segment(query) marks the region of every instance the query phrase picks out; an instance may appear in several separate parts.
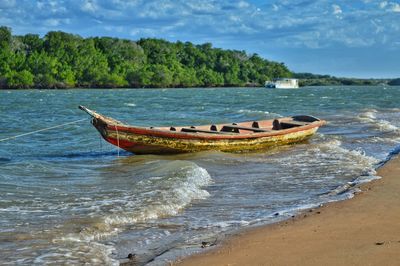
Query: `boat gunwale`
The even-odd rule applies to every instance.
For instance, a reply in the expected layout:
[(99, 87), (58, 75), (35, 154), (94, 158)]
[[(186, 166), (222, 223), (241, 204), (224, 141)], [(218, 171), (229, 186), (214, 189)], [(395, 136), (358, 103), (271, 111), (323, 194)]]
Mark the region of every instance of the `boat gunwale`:
[[(280, 125), (284, 127), (283, 129), (271, 129), (277, 126), (275, 119), (270, 119), (254, 121), (246, 121), (235, 123), (214, 124), (193, 126), (157, 127), (146, 127), (129, 125), (114, 119), (110, 117), (104, 116), (82, 106), (78, 107), (88, 113), (92, 118), (91, 122), (105, 140), (114, 145), (136, 154), (157, 154), (190, 152), (211, 149), (226, 151), (238, 151), (242, 149), (251, 150), (260, 144), (269, 145), (274, 142), (291, 143), (305, 139), (315, 133), (319, 127), (325, 125), (326, 121), (308, 115), (284, 117), (278, 118)], [(236, 127), (236, 132), (216, 131), (210, 129), (217, 128), (222, 129), (229, 126)], [(197, 129), (201, 131), (194, 132), (180, 131), (185, 128)], [(259, 143), (253, 143), (259, 139)], [(260, 132), (257, 130), (266, 130)]]
[[(199, 132), (192, 132), (172, 131), (165, 129), (160, 129), (168, 127), (145, 127), (128, 125), (110, 117), (104, 116), (83, 106), (79, 106), (79, 108), (85, 111), (95, 119), (101, 121), (102, 127), (107, 128), (107, 130), (116, 131), (123, 133), (140, 135), (164, 138), (189, 139), (201, 139), (205, 140), (212, 139), (216, 140), (231, 139), (249, 139), (278, 136), (308, 130), (312, 128), (318, 128), (326, 123), (326, 121), (313, 117), (311, 118), (318, 119), (305, 125), (295, 126), (290, 128), (277, 130), (270, 130), (263, 132), (237, 133), (224, 132), (224, 134)], [(278, 118), (284, 122), (288, 122), (293, 121), (295, 116), (286, 117)], [(258, 120), (258, 122), (272, 121), (274, 119), (269, 119), (267, 120)], [(233, 124), (219, 124), (215, 126), (228, 126)], [(252, 121), (245, 121), (237, 123), (237, 125), (250, 122)], [(209, 126), (207, 125), (199, 125), (198, 127)]]
[[(102, 119), (101, 117), (97, 117), (97, 119), (101, 120), (106, 126), (108, 130), (117, 131), (120, 133), (133, 133), (133, 134), (150, 136), (154, 137), (184, 139), (214, 139), (218, 140), (227, 139), (249, 139), (265, 137), (271, 137), (289, 134), (289, 133), (298, 132), (309, 129), (322, 126), (326, 122), (324, 120), (320, 120), (312, 122), (306, 125), (293, 127), (291, 128), (271, 131), (261, 132), (243, 133), (221, 134), (215, 134), (199, 132), (191, 132), (173, 131), (169, 131), (161, 129), (136, 126), (121, 124), (115, 124), (107, 122), (107, 119)], [(285, 117), (279, 119), (287, 119), (292, 117)], [(221, 126), (230, 124), (220, 124)], [(261, 120), (264, 121), (271, 121), (269, 120)]]

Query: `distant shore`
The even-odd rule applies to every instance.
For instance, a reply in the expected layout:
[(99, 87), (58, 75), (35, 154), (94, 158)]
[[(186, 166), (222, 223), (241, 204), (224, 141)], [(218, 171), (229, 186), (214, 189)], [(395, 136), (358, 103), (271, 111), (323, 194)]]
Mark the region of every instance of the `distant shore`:
[(253, 229), (246, 230), (228, 239), (218, 247), (207, 252), (191, 256), (175, 263), (179, 265), (300, 265), (398, 265), (400, 258), (400, 157), (396, 156), (377, 171), (382, 178), (365, 184), (361, 186), (361, 192), (352, 199), (328, 204), (320, 208), (311, 210), (289, 220)]
[(11, 90), (71, 90), (94, 89), (92, 90), (101, 89), (113, 90), (118, 89), (133, 89), (131, 90), (140, 89), (203, 89), (224, 88), (264, 88), (264, 86), (208, 86), (186, 87), (179, 86), (175, 87), (133, 87), (129, 86), (115, 87), (104, 86), (104, 87), (100, 86), (90, 87), (80, 86), (82, 87), (48, 87), (50, 88), (45, 87), (41, 87), (35, 88), (36, 87), (28, 88), (0, 88), (0, 91)]
[[(97, 89), (111, 89), (109, 90), (118, 89), (134, 89), (132, 90), (139, 89), (204, 89), (227, 88), (264, 88), (264, 86), (254, 85), (250, 85), (248, 86), (210, 86), (188, 87), (64, 87), (42, 88), (44, 87), (38, 88), (0, 88), (0, 91), (13, 90), (69, 90), (92, 89), (96, 90)], [(377, 86), (384, 86), (395, 87), (400, 85), (378, 84), (380, 85), (374, 84), (354, 84), (350, 85), (338, 84), (313, 84), (309, 85), (300, 85), (300, 89), (306, 87), (325, 87), (329, 86), (334, 87), (363, 87), (368, 86), (366, 87)]]

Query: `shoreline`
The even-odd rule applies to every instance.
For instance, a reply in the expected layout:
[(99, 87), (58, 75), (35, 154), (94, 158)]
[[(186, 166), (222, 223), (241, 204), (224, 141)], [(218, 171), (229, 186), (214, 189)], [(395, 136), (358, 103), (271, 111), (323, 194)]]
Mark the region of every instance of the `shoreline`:
[[(0, 91), (12, 91), (35, 90), (61, 90), (59, 91), (66, 90), (80, 90), (84, 89), (97, 90), (119, 90), (129, 89), (133, 90), (146, 89), (148, 90), (157, 89), (209, 89), (240, 88), (265, 88), (265, 86), (261, 85), (259, 86), (207, 86), (185, 87), (134, 87), (130, 86), (126, 87), (112, 87), (108, 86), (102, 87), (83, 87), (85, 86), (58, 88), (48, 88), (40, 87), (42, 88), (37, 87), (27, 88), (0, 88)], [(341, 86), (343, 85), (338, 85)], [(370, 85), (373, 86), (375, 85)]]
[[(225, 89), (246, 88), (255, 89), (260, 88), (262, 89), (266, 87), (262, 85), (258, 86), (206, 86), (184, 87), (130, 87), (132, 86), (124, 87), (87, 87), (83, 86), (79, 87), (51, 88), (40, 88), (36, 87), (28, 88), (0, 88), (0, 91), (13, 91), (36, 90), (59, 90), (57, 91), (76, 90), (83, 90), (87, 89), (94, 90), (123, 90), (127, 89), (132, 90), (137, 90), (144, 89), (149, 90), (156, 89), (154, 90), (161, 89), (161, 90), (168, 89)], [(358, 85), (358, 84), (354, 85), (332, 84), (319, 84), (317, 85), (311, 85), (299, 86), (300, 90), (302, 88), (331, 87), (382, 87), (386, 86), (391, 87), (399, 87), (400, 85), (377, 85), (373, 84), (369, 85), (369, 84)]]
[(178, 260), (173, 264), (184, 265), (339, 265), (398, 265), (400, 258), (400, 155), (393, 155), (391, 159), (377, 169), (377, 175), (383, 178), (360, 185), (361, 192), (357, 193), (352, 199), (328, 203), (319, 208), (306, 210), (298, 214), (293, 218), (266, 225), (244, 229), (222, 241), (217, 247)]

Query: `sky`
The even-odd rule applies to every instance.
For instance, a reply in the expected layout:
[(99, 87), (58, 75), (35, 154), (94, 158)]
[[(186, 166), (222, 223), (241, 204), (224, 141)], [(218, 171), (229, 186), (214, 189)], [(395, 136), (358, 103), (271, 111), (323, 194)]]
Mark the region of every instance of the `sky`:
[(297, 72), (309, 72), (317, 74), (327, 74), (342, 77), (375, 78), (389, 78), (400, 77), (400, 0), (383, 1), (379, 0), (279, 0), (108, 0), (0, 0), (0, 25), (11, 27), (14, 35), (33, 33), (44, 35), (49, 31), (62, 31), (77, 34), (83, 37), (98, 36), (108, 36), (136, 40), (149, 37), (160, 38), (171, 41), (189, 41), (196, 44), (212, 43), (213, 47), (228, 49), (243, 50), (250, 54), (256, 53), (266, 59), (285, 63), (290, 70)]

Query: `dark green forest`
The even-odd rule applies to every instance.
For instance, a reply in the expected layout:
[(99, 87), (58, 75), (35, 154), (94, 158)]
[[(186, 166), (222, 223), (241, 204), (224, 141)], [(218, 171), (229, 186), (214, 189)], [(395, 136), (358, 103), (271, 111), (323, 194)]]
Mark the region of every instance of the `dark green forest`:
[(242, 51), (213, 48), (210, 43), (196, 45), (189, 42), (171, 42), (160, 39), (141, 39), (137, 41), (107, 37), (98, 37), (84, 38), (76, 35), (58, 31), (48, 32), (44, 37), (34, 34), (27, 34), (23, 36), (13, 36), (10, 28), (2, 26), (0, 30), (0, 88), (40, 88), (113, 87), (203, 87), (226, 86), (262, 86), (265, 81), (280, 77), (289, 77), (293, 75), (284, 64), (270, 61), (262, 58), (256, 54), (248, 54)]
[(398, 79), (394, 79), (388, 82), (389, 85), (396, 86), (400, 86), (400, 78), (396, 78)]
[(366, 79), (350, 78), (336, 77), (328, 75), (321, 75), (309, 73), (293, 73), (293, 77), (299, 79), (299, 85), (302, 86), (344, 86), (368, 86), (387, 85), (385, 84), (392, 85), (396, 85), (391, 83), (395, 80), (385, 79)]

